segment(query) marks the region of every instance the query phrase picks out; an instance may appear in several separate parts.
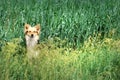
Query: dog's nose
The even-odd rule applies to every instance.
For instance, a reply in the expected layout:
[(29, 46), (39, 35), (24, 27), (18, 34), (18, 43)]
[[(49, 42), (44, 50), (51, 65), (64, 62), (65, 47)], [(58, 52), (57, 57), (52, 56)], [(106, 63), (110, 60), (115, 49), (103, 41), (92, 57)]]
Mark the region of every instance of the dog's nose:
[(33, 37), (33, 34), (31, 34), (31, 37)]

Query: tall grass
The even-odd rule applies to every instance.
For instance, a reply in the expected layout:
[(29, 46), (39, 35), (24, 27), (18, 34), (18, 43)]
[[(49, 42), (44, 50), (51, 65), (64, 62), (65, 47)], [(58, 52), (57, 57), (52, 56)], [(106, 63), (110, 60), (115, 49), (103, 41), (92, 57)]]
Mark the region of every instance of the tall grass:
[[(119, 49), (120, 41), (115, 41), (111, 39), (107, 39), (107, 37), (101, 44), (100, 41), (95, 41), (95, 43), (93, 38), (91, 38), (86, 41), (83, 46), (80, 50), (76, 49), (69, 48), (63, 47), (65, 48), (60, 48), (59, 45), (51, 40), (43, 42), (39, 45), (38, 46), (39, 51), (40, 49), (40, 54), (37, 58), (33, 58), (32, 60), (27, 58), (25, 49), (24, 47), (20, 45), (20, 41), (19, 39), (15, 39), (8, 43), (2, 47), (2, 51), (0, 55), (0, 79), (3, 80), (28, 80), (89, 80), (87, 79), (94, 80), (119, 80), (120, 76), (120, 68), (119, 70), (120, 64), (120, 51)], [(17, 44), (16, 42), (17, 40)]]
[[(119, 13), (120, 15), (120, 10), (119, 6), (120, 6), (119, 0), (62, 0), (23, 0), (25, 1), (19, 0), (1, 0), (0, 3), (0, 80), (120, 80), (120, 51), (120, 24), (119, 22), (120, 18)], [(41, 42), (36, 48), (40, 53), (37, 58), (29, 59), (27, 58), (23, 31), (24, 23), (28, 23), (32, 25), (36, 25), (37, 23), (41, 23), (41, 34), (40, 38)]]
[[(41, 39), (42, 41), (47, 38), (54, 37), (59, 37), (62, 39), (68, 39), (72, 46), (76, 46), (79, 47), (79, 45), (91, 35), (99, 33), (103, 34), (102, 35), (102, 37), (107, 36), (110, 31), (114, 29), (115, 30), (115, 34), (118, 37), (120, 29), (119, 22), (119, 15), (120, 11), (119, 6), (120, 5), (119, 0), (112, 0), (114, 1), (108, 0), (97, 0), (99, 1), (91, 0), (65, 0), (67, 1), (61, 0), (29, 0), (31, 1), (25, 0), (24, 1), (12, 0), (6, 1), (2, 0), (0, 4), (0, 29), (0, 38), (4, 40), (10, 40), (11, 38), (18, 37), (23, 37), (23, 29), (24, 23), (28, 23), (32, 25), (34, 25), (38, 23), (40, 23), (42, 28)], [(108, 37), (112, 37), (114, 36), (110, 36)]]

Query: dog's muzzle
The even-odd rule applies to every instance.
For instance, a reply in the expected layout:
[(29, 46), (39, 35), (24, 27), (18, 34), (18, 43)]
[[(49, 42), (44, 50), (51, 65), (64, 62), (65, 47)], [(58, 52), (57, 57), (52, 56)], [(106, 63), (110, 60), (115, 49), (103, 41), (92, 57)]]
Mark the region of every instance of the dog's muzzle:
[(31, 34), (31, 38), (35, 37), (33, 36), (35, 35)]

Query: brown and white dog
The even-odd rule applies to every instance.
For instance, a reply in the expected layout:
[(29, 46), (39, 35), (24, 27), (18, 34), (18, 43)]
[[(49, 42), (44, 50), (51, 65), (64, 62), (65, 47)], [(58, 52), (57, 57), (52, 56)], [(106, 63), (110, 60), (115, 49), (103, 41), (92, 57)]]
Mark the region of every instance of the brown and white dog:
[(24, 32), (25, 36), (26, 44), (27, 49), (28, 57), (34, 57), (38, 55), (38, 53), (35, 49), (34, 51), (35, 46), (39, 43), (40, 27), (40, 24), (38, 24), (33, 27), (30, 26), (32, 25), (26, 24), (24, 26)]

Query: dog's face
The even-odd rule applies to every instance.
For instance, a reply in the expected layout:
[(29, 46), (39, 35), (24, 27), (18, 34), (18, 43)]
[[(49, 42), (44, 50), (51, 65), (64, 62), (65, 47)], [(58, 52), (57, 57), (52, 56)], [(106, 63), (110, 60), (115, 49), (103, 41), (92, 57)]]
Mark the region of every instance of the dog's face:
[(29, 38), (33, 38), (37, 36), (39, 36), (40, 32), (40, 24), (37, 25), (33, 27), (30, 26), (32, 25), (26, 24), (25, 23), (24, 30), (24, 34), (28, 36)]

